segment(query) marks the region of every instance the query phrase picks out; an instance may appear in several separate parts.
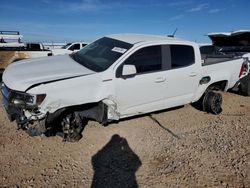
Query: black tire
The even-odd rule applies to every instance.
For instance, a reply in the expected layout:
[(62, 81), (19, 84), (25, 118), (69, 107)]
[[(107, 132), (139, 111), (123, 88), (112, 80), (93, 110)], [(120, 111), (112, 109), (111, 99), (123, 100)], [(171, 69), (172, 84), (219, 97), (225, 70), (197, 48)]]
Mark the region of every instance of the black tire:
[(82, 119), (78, 113), (74, 112), (64, 116), (64, 117), (61, 122), (63, 133), (63, 141), (75, 142), (80, 140), (82, 137), (82, 133), (84, 129), (87, 124), (87, 120), (86, 119)]
[(242, 78), (240, 82), (240, 86), (241, 92), (244, 96), (250, 96), (250, 74), (248, 74), (248, 75)]
[(222, 95), (219, 93), (211, 91), (208, 91), (205, 95), (203, 99), (203, 104), (202, 102), (203, 108), (203, 110), (206, 112), (214, 114), (220, 114), (222, 111), (221, 104), (222, 106)]

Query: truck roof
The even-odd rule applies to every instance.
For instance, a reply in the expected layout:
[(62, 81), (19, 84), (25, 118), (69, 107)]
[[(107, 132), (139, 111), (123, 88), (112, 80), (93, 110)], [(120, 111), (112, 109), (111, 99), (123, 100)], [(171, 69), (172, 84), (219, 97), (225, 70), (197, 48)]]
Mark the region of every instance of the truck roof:
[(171, 37), (156, 35), (137, 34), (124, 33), (126, 34), (116, 34), (108, 35), (107, 37), (111, 38), (125, 42), (132, 44), (148, 42), (174, 42), (172, 41), (179, 42), (190, 42), (185, 40), (176, 38), (175, 37)]

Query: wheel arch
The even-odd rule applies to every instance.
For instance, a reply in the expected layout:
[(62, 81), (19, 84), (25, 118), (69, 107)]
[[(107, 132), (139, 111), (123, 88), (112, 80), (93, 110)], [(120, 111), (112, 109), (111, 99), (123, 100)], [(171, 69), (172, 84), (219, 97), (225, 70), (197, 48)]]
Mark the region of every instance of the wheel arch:
[(227, 87), (228, 83), (228, 81), (227, 80), (224, 80), (216, 82), (210, 84), (207, 88), (205, 92), (213, 90), (218, 91), (225, 91)]
[(108, 106), (102, 101), (98, 101), (100, 102), (95, 102), (79, 105), (70, 106), (64, 107), (52, 113), (47, 113), (46, 118), (46, 122), (49, 123), (53, 122), (54, 120), (62, 118), (65, 114), (72, 112), (76, 112), (83, 118), (91, 119), (103, 124), (106, 124), (108, 120)]

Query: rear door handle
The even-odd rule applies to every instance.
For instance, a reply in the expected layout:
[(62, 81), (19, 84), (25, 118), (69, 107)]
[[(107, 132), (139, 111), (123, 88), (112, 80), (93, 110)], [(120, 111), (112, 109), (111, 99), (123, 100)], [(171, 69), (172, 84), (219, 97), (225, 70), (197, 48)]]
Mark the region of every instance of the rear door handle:
[(156, 78), (155, 82), (158, 83), (159, 83), (163, 82), (167, 79), (163, 77), (160, 77)]
[(198, 73), (194, 72), (192, 72), (188, 75), (191, 77), (193, 77), (197, 76)]

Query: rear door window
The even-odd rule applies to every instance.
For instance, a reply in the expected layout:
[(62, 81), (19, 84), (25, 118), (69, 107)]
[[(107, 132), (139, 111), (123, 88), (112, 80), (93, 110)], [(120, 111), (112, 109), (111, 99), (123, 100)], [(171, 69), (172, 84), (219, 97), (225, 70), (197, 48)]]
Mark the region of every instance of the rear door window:
[(171, 57), (171, 65), (172, 69), (177, 68), (179, 68), (187, 66), (194, 64), (195, 61), (194, 50), (192, 46), (184, 45), (170, 45)]

